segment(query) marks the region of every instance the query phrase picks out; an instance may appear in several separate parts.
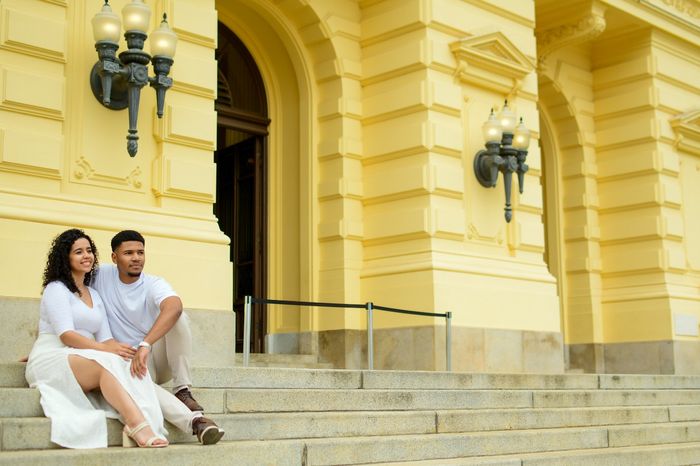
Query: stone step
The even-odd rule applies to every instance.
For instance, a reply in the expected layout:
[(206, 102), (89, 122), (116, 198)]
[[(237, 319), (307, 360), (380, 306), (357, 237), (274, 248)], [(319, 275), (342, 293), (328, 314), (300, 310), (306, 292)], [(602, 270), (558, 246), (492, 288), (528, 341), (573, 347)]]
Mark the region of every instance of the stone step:
[(310, 411), (390, 411), (413, 410), (497, 408), (524, 408), (532, 406), (532, 393), (520, 390), (516, 391), (507, 390), (495, 391), (471, 390), (324, 390), (315, 389), (301, 390), (277, 389), (257, 390), (241, 389), (230, 389), (225, 391), (225, 412), (287, 412)]
[(623, 426), (617, 426), (609, 428), (609, 446), (616, 447), (663, 444), (691, 442), (700, 442), (700, 422), (681, 422), (683, 423), (661, 424), (654, 425), (650, 424)]
[(28, 417), (43, 416), (44, 414), (39, 402), (40, 398), (38, 390), (27, 388), (0, 388), (0, 418), (13, 417)]
[(501, 374), (479, 373), (461, 373), (418, 371), (363, 371), (363, 377), (362, 384), (363, 388), (382, 389), (426, 389), (433, 390), (446, 389), (451, 390), (466, 389), (595, 389), (599, 388), (598, 375), (538, 374)]
[[(560, 408), (700, 405), (700, 390), (681, 390), (665, 391), (645, 390), (623, 391), (614, 390), (598, 391), (536, 391), (514, 390), (427, 390), (319, 389), (193, 389), (193, 395), (203, 405), (207, 413), (353, 411), (390, 411), (531, 408)], [(28, 388), (0, 388), (0, 417), (29, 417), (42, 415), (37, 390)], [(688, 420), (693, 420), (698, 408), (694, 406)], [(677, 407), (673, 413), (679, 412)]]
[(587, 450), (576, 450), (543, 454), (521, 455), (522, 466), (560, 466), (564, 463), (568, 466), (597, 466), (604, 465), (627, 466), (669, 466), (692, 465), (700, 464), (700, 443), (641, 446)]
[[(264, 390), (238, 389), (193, 389), (193, 395), (202, 405), (207, 413), (267, 412), (334, 411), (394, 411), (454, 409), (501, 408), (525, 408), (532, 407), (532, 393), (525, 391), (426, 391), (368, 390), (328, 390), (268, 389)], [(0, 417), (29, 417), (42, 415), (38, 390), (27, 388), (0, 388), (0, 399), (9, 401), (0, 403)]]
[(306, 440), (307, 462), (314, 465), (347, 464), (468, 457), (576, 449), (601, 448), (607, 447), (607, 428), (570, 428), (568, 429), (544, 429), (520, 431), (502, 431), (475, 433), (418, 435), (321, 439)]
[[(260, 353), (251, 353), (249, 360), (249, 367), (309, 368), (330, 369), (334, 368), (333, 363), (324, 363), (318, 361), (318, 356), (307, 354)], [(243, 366), (243, 355), (237, 352), (234, 357), (233, 366)]]
[[(229, 464), (234, 457), (236, 464), (270, 464), (300, 464), (317, 465), (345, 464), (469, 457), (597, 448), (606, 448), (608, 444), (608, 430), (604, 428), (570, 428), (566, 429), (545, 429), (521, 431), (504, 431), (464, 434), (436, 434), (317, 439), (222, 442), (216, 447), (204, 448), (193, 445), (173, 445), (165, 449), (149, 450), (114, 448), (82, 451), (80, 458), (73, 455), (74, 450), (53, 450), (51, 456), (42, 451), (8, 452), (0, 453), (0, 464), (46, 464), (50, 461), (61, 464), (104, 464), (110, 461), (117, 461), (121, 464), (157, 464), (177, 458), (178, 464), (188, 464), (187, 453), (199, 464), (214, 461), (209, 464)], [(253, 445), (257, 447), (257, 455), (249, 449)], [(177, 457), (170, 456), (170, 451), (178, 453)], [(199, 448), (199, 455), (190, 448)], [(115, 451), (120, 453), (115, 456), (108, 456)], [(210, 451), (217, 454), (213, 457), (209, 456)]]
[(492, 390), (320, 390), (313, 389), (305, 390), (272, 389), (262, 390), (228, 389), (225, 396), (226, 412), (278, 411), (346, 411), (360, 410), (364, 411), (379, 410), (421, 410), (505, 408), (537, 408), (648, 406), (694, 405), (700, 404), (700, 390), (683, 390), (663, 391), (653, 390), (559, 391)]
[(533, 391), (533, 407), (572, 407), (605, 406), (677, 405), (694, 404), (700, 404), (700, 390), (687, 390), (683, 389), (673, 390), (649, 390), (645, 389), (633, 390), (610, 390), (584, 391)]
[[(15, 466), (52, 466), (58, 463), (64, 466), (81, 466), (90, 464), (113, 465), (157, 466), (172, 464), (187, 464), (230, 465), (234, 457), (236, 465), (306, 465), (337, 464), (348, 458), (347, 464), (360, 464), (356, 460), (371, 455), (358, 451), (356, 456), (346, 450), (347, 445), (342, 445), (339, 451), (345, 454), (336, 457), (323, 455), (334, 453), (328, 449), (328, 443), (296, 440), (282, 441), (265, 441), (222, 442), (215, 446), (205, 447), (198, 445), (172, 445), (163, 449), (135, 449), (114, 448), (91, 450), (66, 450), (3, 452), (0, 456), (0, 465)], [(588, 434), (580, 441), (586, 443), (587, 448), (541, 452), (485, 456), (480, 452), (490, 449), (500, 440), (508, 443), (524, 443), (520, 438), (510, 442), (506, 438), (476, 439), (472, 442), (463, 441), (455, 447), (452, 440), (441, 448), (439, 443), (431, 450), (432, 454), (443, 455), (458, 451), (479, 451), (479, 457), (446, 457), (409, 461), (372, 462), (376, 466), (462, 465), (515, 466), (598, 466), (602, 464), (621, 466), (663, 466), (700, 464), (700, 443), (674, 444), (610, 448), (589, 446), (602, 443), (598, 434), (594, 430), (592, 435)], [(552, 441), (560, 441), (562, 449), (573, 443), (571, 437), (579, 432), (571, 431), (568, 436), (556, 437), (543, 432)], [(396, 456), (409, 456), (413, 449), (409, 447), (394, 451)], [(415, 445), (422, 456), (429, 456), (424, 449), (427, 445)], [(532, 449), (533, 445), (526, 436), (523, 447)], [(510, 449), (519, 448), (511, 445)]]
[[(263, 362), (255, 362), (251, 361), (248, 367), (253, 368), (259, 367), (274, 368), (288, 368), (311, 369), (334, 369), (335, 366), (331, 363), (311, 362), (313, 363), (297, 362), (292, 363), (284, 362), (267, 361)], [(242, 361), (238, 361), (238, 357), (233, 365), (235, 367), (245, 367)]]
[(197, 387), (210, 388), (295, 388), (304, 389), (308, 388), (327, 389), (351, 389), (362, 388), (362, 371), (322, 369), (249, 367), (210, 368), (202, 367), (196, 367), (192, 369), (193, 385)]
[[(463, 458), (473, 456), (487, 456), (569, 450), (603, 449), (654, 444), (682, 446), (687, 443), (698, 445), (700, 423), (688, 423), (661, 429), (656, 425), (647, 425), (552, 429), (538, 429), (474, 433), (390, 436), (374, 438), (365, 437), (306, 440), (308, 464), (350, 464), (423, 459)], [(534, 455), (529, 461), (522, 460), (522, 464), (539, 464), (538, 460), (546, 460), (546, 464), (576, 464), (562, 451), (558, 456), (559, 463), (551, 461), (551, 457)], [(659, 459), (667, 462), (659, 464), (688, 464), (683, 462), (675, 463), (668, 462), (668, 457), (661, 455)], [(638, 465), (651, 464), (641, 457), (637, 457)], [(696, 459), (700, 453), (699, 449), (690, 454)], [(601, 462), (595, 464), (619, 464)]]
[[(435, 434), (435, 412), (423, 412), (377, 412), (327, 413), (223, 414), (207, 415), (226, 431), (224, 441), (259, 440), (271, 440), (336, 437), (394, 435), (407, 434)], [(29, 417), (25, 418), (0, 418), (2, 437), (2, 451), (33, 450), (56, 448), (50, 441), (50, 419), (43, 417)], [(110, 419), (108, 423), (108, 442), (110, 446), (119, 446), (121, 442), (121, 433), (122, 425), (119, 421)], [(171, 443), (191, 443), (197, 441), (194, 436), (187, 434), (168, 424), (169, 438)]]
[[(246, 388), (361, 388), (362, 382), (362, 371), (353, 371), (311, 368), (261, 367), (193, 367), (192, 372), (193, 384), (198, 387), (215, 388), (235, 387)], [(0, 368), (0, 387), (28, 387), (24, 374), (26, 363), (1, 363)]]
[(684, 444), (667, 444), (647, 446), (623, 447), (561, 451), (513, 455), (502, 455), (487, 457), (458, 458), (412, 461), (371, 463), (372, 466), (521, 466), (597, 466), (604, 465), (627, 466), (668, 466), (696, 464), (700, 464), (700, 443), (695, 442)]
[(26, 387), (27, 383), (24, 375), (26, 364), (17, 362), (15, 363), (0, 363), (0, 387)]
[(202, 465), (221, 466), (234, 464), (238, 466), (257, 466), (264, 465), (299, 466), (303, 464), (304, 442), (296, 441), (277, 441), (221, 442), (214, 446), (204, 447), (198, 444), (172, 445), (165, 448), (148, 449), (138, 448), (115, 448), (84, 450), (56, 449), (51, 450), (6, 452), (0, 453), (0, 466), (54, 466), (58, 463), (62, 466), (112, 465), (149, 466), (190, 465)]
[[(639, 424), (614, 430), (610, 427), (610, 443), (619, 446), (629, 445), (636, 439), (646, 439), (638, 444), (667, 443), (674, 441), (692, 441), (697, 434), (700, 417), (696, 418), (694, 423), (669, 422), (669, 408), (651, 407), (647, 408), (610, 408), (527, 410), (414, 411), (400, 412), (327, 412), (293, 413), (217, 414), (206, 414), (227, 431), (224, 440), (278, 440), (283, 439), (337, 437), (473, 432), (496, 430), (520, 430), (538, 428), (557, 428), (630, 424)], [(2, 450), (42, 449), (50, 448), (50, 420), (42, 417), (1, 418)], [(121, 439), (120, 434), (121, 424), (113, 420), (109, 420), (109, 445), (118, 445)], [(194, 442), (194, 437), (169, 426), (170, 441), (174, 443)], [(647, 435), (652, 422), (658, 431), (658, 436), (652, 439)]]
[[(700, 389), (700, 376), (628, 375), (545, 374), (541, 375), (523, 374), (503, 374), (391, 371), (363, 371), (308, 368), (266, 367), (194, 367), (192, 375), (194, 386), (210, 388), (349, 388), (437, 390), (476, 389), (545, 390), (640, 390), (663, 389), (677, 390)], [(0, 387), (25, 387), (24, 363), (2, 363), (0, 367)], [(297, 356), (307, 357), (311, 355), (271, 355), (259, 354), (260, 364), (273, 364), (273, 357), (282, 357), (285, 361)]]
[(641, 390), (664, 389), (679, 390), (700, 389), (700, 376), (611, 375), (549, 374), (534, 375), (530, 374), (502, 374), (396, 371), (371, 371), (300, 369), (284, 368), (274, 369), (237, 367), (233, 368), (209, 368), (199, 367), (193, 369), (193, 381), (196, 386), (203, 387), (268, 388), (345, 388), (437, 390), (483, 389), (536, 390)]
[(700, 409), (695, 410), (696, 418), (685, 415), (679, 418), (676, 414), (676, 407), (663, 407), (629, 407), (619, 408), (615, 407), (530, 409), (526, 408), (512, 409), (492, 409), (436, 411), (436, 431), (442, 433), (499, 430), (511, 430), (546, 428), (599, 426), (604, 425), (662, 423), (684, 421), (700, 421)]

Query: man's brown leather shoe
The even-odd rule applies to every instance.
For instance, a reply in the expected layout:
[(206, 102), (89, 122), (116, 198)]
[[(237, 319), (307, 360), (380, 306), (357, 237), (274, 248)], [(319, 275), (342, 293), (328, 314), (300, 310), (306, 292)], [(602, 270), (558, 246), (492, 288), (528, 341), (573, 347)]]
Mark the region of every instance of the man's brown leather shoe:
[(204, 410), (202, 406), (194, 399), (190, 390), (187, 387), (180, 390), (174, 394), (176, 397), (192, 411), (196, 411), (203, 412)]
[(193, 431), (193, 435), (196, 435), (200, 443), (204, 445), (209, 445), (216, 444), (223, 436), (225, 432), (210, 419), (203, 417), (197, 417), (192, 421)]

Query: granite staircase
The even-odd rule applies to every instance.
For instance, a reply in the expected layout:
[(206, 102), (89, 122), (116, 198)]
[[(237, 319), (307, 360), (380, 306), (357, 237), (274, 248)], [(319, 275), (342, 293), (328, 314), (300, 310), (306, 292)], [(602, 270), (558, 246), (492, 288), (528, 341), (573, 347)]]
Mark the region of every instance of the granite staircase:
[(114, 420), (109, 423), (109, 448), (93, 450), (62, 450), (49, 442), (50, 421), (42, 416), (38, 392), (25, 386), (22, 363), (0, 364), (0, 465), (166, 465), (267, 465), (393, 464), (424, 465), (673, 465), (700, 464), (700, 376), (608, 375), (546, 375), (334, 370), (259, 367), (195, 368), (195, 397), (205, 406), (207, 414), (226, 429), (226, 437), (218, 445), (203, 447), (170, 425), (170, 448), (149, 450), (120, 448), (120, 424)]

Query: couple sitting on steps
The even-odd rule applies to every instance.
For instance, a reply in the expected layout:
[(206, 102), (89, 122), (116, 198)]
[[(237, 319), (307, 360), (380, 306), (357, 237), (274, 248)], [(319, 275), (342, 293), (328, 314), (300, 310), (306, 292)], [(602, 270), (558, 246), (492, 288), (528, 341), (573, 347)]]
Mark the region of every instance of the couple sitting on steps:
[[(26, 378), (30, 386), (39, 389), (43, 411), (51, 420), (51, 441), (67, 448), (90, 448), (107, 447), (107, 417), (119, 418), (124, 425), (123, 446), (162, 447), (168, 446), (164, 418), (183, 431), (192, 433), (204, 445), (217, 443), (225, 433), (212, 421), (202, 416), (203, 409), (192, 396), (189, 360), (192, 345), (188, 317), (183, 313), (181, 300), (167, 282), (161, 278), (142, 273), (145, 261), (145, 240), (138, 232), (129, 230), (118, 233), (111, 241), (113, 265), (98, 266), (97, 251), (93, 242), (82, 230), (72, 229), (59, 234), (51, 245), (43, 278), (44, 289), (40, 306), (39, 335), (28, 358)], [(173, 378), (174, 395), (158, 385)]]

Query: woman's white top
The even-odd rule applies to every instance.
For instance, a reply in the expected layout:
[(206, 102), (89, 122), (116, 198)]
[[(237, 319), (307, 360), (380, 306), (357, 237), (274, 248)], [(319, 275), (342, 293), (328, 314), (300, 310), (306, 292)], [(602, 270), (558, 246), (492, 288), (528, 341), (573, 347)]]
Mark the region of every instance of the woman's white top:
[(93, 288), (88, 287), (93, 303), (93, 308), (89, 307), (77, 296), (68, 289), (62, 282), (56, 281), (50, 283), (45, 287), (40, 306), (39, 334), (53, 334), (59, 337), (67, 331), (74, 331), (85, 337), (101, 342), (112, 338), (104, 304), (99, 294)]

